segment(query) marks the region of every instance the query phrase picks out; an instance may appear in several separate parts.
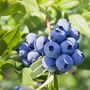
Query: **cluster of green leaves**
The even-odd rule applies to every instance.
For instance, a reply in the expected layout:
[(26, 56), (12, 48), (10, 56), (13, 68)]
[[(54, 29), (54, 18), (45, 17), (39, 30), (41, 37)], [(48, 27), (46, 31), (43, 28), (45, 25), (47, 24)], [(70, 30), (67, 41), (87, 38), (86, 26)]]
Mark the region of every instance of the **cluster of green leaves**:
[[(17, 80), (15, 81), (20, 85), (22, 80), (22, 84), (26, 84), (33, 85), (35, 79), (36, 80), (45, 80), (47, 77), (47, 73), (44, 72), (46, 72), (42, 66), (41, 62), (42, 58), (41, 58), (38, 60), (28, 68), (24, 68), (21, 63), (21, 60), (17, 54), (17, 53), (15, 50), (15, 49), (20, 42), (24, 40), (25, 33), (26, 34), (30, 32), (33, 32), (39, 35), (48, 35), (46, 25), (45, 27), (45, 22), (46, 16), (50, 22), (52, 30), (58, 19), (63, 18), (67, 18), (71, 22), (72, 26), (79, 30), (82, 35), (81, 38), (81, 48), (85, 54), (86, 58), (85, 57), (85, 62), (78, 68), (85, 69), (90, 69), (89, 62), (90, 64), (90, 52), (90, 48), (89, 44), (90, 40), (90, 4), (89, 0), (0, 0), (0, 81), (5, 80)], [(38, 88), (40, 89), (52, 82), (54, 78), (53, 77), (51, 74), (51, 81), (50, 78), (40, 87)], [(11, 75), (13, 75), (12, 79), (11, 76)]]

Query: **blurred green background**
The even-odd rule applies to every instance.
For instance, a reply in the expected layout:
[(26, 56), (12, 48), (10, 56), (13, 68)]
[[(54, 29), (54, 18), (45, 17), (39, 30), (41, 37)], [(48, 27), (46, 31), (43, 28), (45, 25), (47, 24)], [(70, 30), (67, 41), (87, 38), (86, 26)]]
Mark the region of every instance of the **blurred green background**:
[[(85, 56), (85, 60), (83, 64), (82, 65), (78, 67), (77, 72), (73, 75), (69, 73), (58, 76), (59, 87), (60, 89), (58, 90), (90, 90), (90, 0), (0, 0), (0, 90), (12, 90), (12, 88), (16, 85), (21, 85), (21, 79), (22, 75), (21, 74), (21, 70), (22, 70), (20, 66), (21, 64), (20, 60), (15, 54), (15, 48), (16, 48), (18, 43), (24, 40), (24, 37), (27, 33), (32, 32), (33, 32), (39, 35), (48, 35), (48, 31), (46, 25), (45, 27), (45, 22), (46, 16), (51, 25), (51, 29), (53, 29), (58, 19), (63, 18), (67, 18), (71, 22), (72, 26), (76, 28), (81, 32), (80, 45), (80, 49), (84, 52)], [(33, 89), (25, 89), (28, 90), (35, 90), (35, 86), (37, 83), (35, 85), (33, 83), (33, 86), (26, 86), (31, 88)], [(6, 34), (9, 33), (10, 31), (10, 34)]]

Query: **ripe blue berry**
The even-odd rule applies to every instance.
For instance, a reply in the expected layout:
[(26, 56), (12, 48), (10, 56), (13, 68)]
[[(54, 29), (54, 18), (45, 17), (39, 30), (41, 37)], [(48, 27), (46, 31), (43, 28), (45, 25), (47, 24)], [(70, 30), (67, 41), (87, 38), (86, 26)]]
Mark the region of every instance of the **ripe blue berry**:
[(28, 53), (27, 57), (28, 61), (32, 63), (37, 60), (40, 56), (40, 54), (39, 53), (35, 51), (32, 51)]
[(78, 42), (77, 42), (75, 46), (75, 49), (79, 49), (80, 46)]
[(38, 82), (39, 87), (40, 86), (45, 82), (40, 81), (41, 82)]
[(67, 34), (65, 35), (69, 35), (70, 33), (69, 28), (70, 30), (70, 23), (65, 19), (59, 19), (57, 23), (56, 28), (58, 28), (62, 30)]
[(84, 54), (78, 49), (76, 49), (74, 53), (72, 55), (73, 61), (74, 59), (74, 64), (76, 65), (80, 65), (84, 60)]
[(25, 67), (27, 67), (31, 65), (31, 63), (26, 59), (22, 59), (22, 62)]
[(37, 35), (33, 33), (30, 33), (25, 37), (26, 41), (31, 48), (35, 47), (34, 46), (34, 41), (36, 40), (37, 36)]
[(63, 54), (62, 55), (58, 57), (56, 61), (56, 65), (57, 69), (61, 72), (65, 72), (69, 70), (73, 65), (73, 60), (69, 55)]
[(15, 90), (23, 90), (20, 86), (16, 86), (12, 89)]
[(51, 58), (49, 58), (45, 56), (42, 61), (42, 64), (45, 69), (50, 72), (55, 72), (56, 70), (56, 65), (55, 64), (56, 60)]
[(79, 39), (80, 35), (79, 31), (75, 30), (77, 29), (71, 28), (70, 31), (70, 37), (72, 37), (76, 39), (77, 41)]
[(30, 49), (27, 43), (23, 43), (19, 46), (18, 50), (19, 56), (23, 57), (21, 58), (26, 58), (28, 53), (31, 49), (31, 47)]
[(72, 37), (68, 37), (67, 40), (68, 40), (74, 45), (75, 49), (78, 49), (79, 47), (79, 43), (76, 41), (77, 40)]
[(47, 42), (44, 47), (44, 52), (47, 57), (52, 58), (56, 58), (61, 54), (60, 50), (60, 46), (55, 42), (53, 41), (49, 41), (51, 42)]
[(44, 51), (44, 46), (48, 41), (49, 43), (49, 39), (48, 38), (44, 36), (39, 36), (41, 37), (37, 38), (34, 44), (35, 51), (36, 49), (39, 53), (43, 53)]
[(27, 50), (31, 50), (28, 45), (27, 43), (20, 43), (22, 44), (18, 47), (18, 51), (22, 50), (23, 49)]
[(69, 41), (70, 40), (67, 40), (63, 41), (60, 45), (62, 53), (66, 54), (70, 54), (69, 55), (73, 53), (74, 51), (74, 44)]
[(60, 44), (60, 43), (66, 39), (66, 33), (60, 29), (59, 28), (55, 28), (51, 33), (50, 37), (52, 41), (54, 41)]

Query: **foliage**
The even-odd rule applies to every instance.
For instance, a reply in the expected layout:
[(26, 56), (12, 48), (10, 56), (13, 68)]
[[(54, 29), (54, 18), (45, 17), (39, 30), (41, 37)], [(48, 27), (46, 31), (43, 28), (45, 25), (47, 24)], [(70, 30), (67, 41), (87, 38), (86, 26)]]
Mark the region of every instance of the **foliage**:
[[(89, 63), (90, 65), (90, 48), (89, 44), (90, 40), (90, 1), (88, 0), (0, 0), (0, 78), (1, 84), (5, 84), (5, 81), (10, 80), (8, 81), (13, 82), (13, 85), (9, 86), (6, 84), (7, 87), (9, 87), (9, 89), (6, 89), (6, 87), (2, 86), (5, 90), (10, 90), (13, 86), (18, 84), (21, 85), (21, 80), (22, 82), (22, 84), (26, 85), (27, 84), (35, 86), (34, 84), (34, 80), (37, 81), (45, 81), (46, 78), (48, 73), (45, 71), (41, 64), (41, 58), (38, 60), (28, 68), (23, 68), (20, 57), (18, 56), (16, 51), (15, 50), (18, 46), (18, 44), (24, 40), (24, 37), (27, 33), (32, 32), (36, 33), (39, 35), (48, 35), (47, 27), (45, 26), (45, 22), (46, 16), (50, 22), (51, 26), (51, 29), (53, 29), (56, 23), (59, 18), (68, 18), (74, 27), (78, 29), (82, 35), (81, 36), (80, 42), (81, 44), (81, 48), (85, 54), (86, 57), (84, 62), (80, 67), (79, 65), (78, 69), (82, 69), (89, 70), (90, 68)], [(67, 86), (68, 89), (67, 90), (80, 90), (82, 89), (80, 85), (80, 88), (81, 89), (75, 89), (75, 86), (79, 87), (76, 83), (81, 84), (75, 80), (77, 79), (81, 81), (83, 86), (83, 79), (82, 81), (80, 75), (85, 78), (89, 78), (90, 77), (90, 73), (88, 77), (87, 74), (85, 77), (78, 73), (76, 77), (75, 78), (70, 74), (58, 77), (59, 85), (61, 86), (61, 90), (64, 88), (63, 85), (63, 83), (65, 83), (65, 87)], [(53, 90), (53, 82), (48, 80), (40, 87), (42, 88), (48, 84), (48, 90)], [(67, 83), (67, 79), (72, 81), (74, 83), (69, 84)], [(83, 72), (84, 76), (88, 71), (85, 71), (85, 72), (80, 70), (82, 74)], [(89, 90), (90, 89), (90, 85), (88, 86), (87, 86), (88, 84), (85, 86), (88, 87), (87, 90)], [(87, 81), (90, 82), (90, 79), (86, 79)], [(64, 81), (61, 85), (62, 80)], [(50, 76), (52, 78), (53, 78), (51, 74)], [(69, 87), (69, 86), (73, 88), (71, 89)], [(65, 81), (64, 78), (67, 78)], [(80, 78), (77, 77), (79, 76)]]

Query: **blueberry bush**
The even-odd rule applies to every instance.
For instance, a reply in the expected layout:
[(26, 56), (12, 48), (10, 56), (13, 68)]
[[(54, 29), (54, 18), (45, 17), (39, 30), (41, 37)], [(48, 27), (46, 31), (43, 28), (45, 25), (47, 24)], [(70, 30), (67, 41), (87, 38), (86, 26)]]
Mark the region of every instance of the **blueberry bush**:
[(90, 0), (0, 0), (0, 90), (90, 90), (90, 45), (89, 47), (90, 39)]

